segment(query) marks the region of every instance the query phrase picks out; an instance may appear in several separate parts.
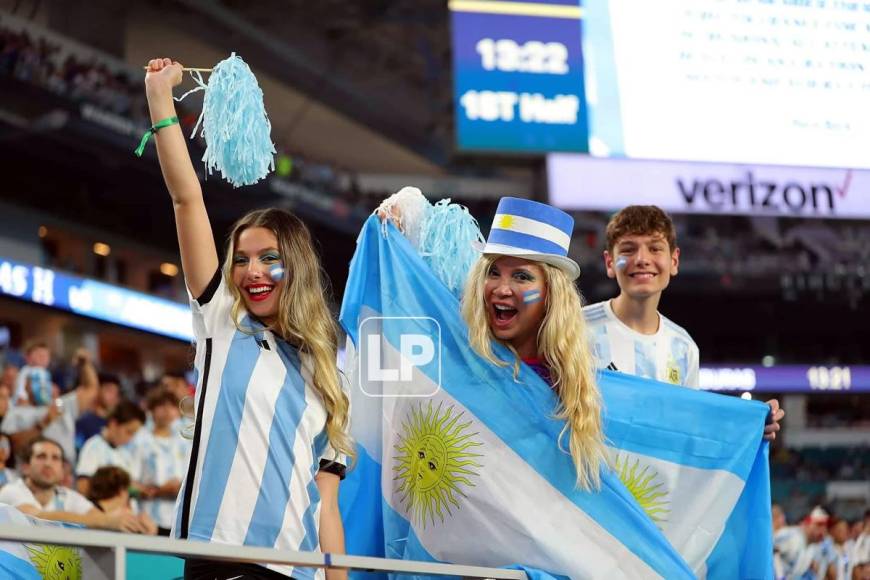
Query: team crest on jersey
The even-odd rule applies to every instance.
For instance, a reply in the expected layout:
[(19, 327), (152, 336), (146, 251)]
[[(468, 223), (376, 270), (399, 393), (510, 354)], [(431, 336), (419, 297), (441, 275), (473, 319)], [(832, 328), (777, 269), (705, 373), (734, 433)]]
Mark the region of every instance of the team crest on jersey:
[(474, 470), (483, 466), (477, 461), (482, 455), (472, 451), (484, 444), (474, 439), (478, 432), (467, 432), (472, 421), (461, 422), (464, 412), (457, 412), (452, 405), (443, 410), (441, 402), (435, 408), (430, 400), (428, 405), (420, 404), (411, 407), (410, 412), (404, 419), (399, 439), (395, 447), (398, 454), (394, 456), (394, 481), (398, 482), (397, 492), (402, 494), (401, 501), (412, 520), (425, 526), (429, 523), (443, 522), (446, 515), (452, 515), (451, 507), (460, 509), (459, 499), (466, 497), (461, 489), (474, 486), (479, 473)]
[(676, 384), (681, 384), (681, 378), (679, 369), (675, 361), (670, 360), (667, 367), (667, 379), (669, 383)]

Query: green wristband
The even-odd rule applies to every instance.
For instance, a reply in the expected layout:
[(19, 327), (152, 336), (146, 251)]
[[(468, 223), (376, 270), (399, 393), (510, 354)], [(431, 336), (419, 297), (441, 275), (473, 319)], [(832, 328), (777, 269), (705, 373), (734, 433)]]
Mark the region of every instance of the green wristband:
[(177, 116), (172, 116), (174, 117), (167, 118), (157, 122), (148, 130), (145, 133), (141, 139), (139, 145), (134, 152), (137, 157), (141, 157), (148, 142), (153, 135), (157, 133), (160, 129), (179, 123), (179, 120)]

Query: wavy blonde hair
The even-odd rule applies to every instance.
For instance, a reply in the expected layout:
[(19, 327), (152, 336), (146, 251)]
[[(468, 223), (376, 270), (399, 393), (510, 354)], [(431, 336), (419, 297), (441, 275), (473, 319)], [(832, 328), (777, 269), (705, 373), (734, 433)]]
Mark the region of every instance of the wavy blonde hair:
[(240, 233), (246, 229), (256, 227), (266, 228), (275, 235), (285, 271), (284, 277), (285, 283), (279, 297), (277, 320), (267, 328), (298, 348), (301, 354), (308, 355), (311, 365), (313, 386), (321, 398), (327, 413), (326, 430), (329, 441), (335, 450), (350, 457), (354, 457), (353, 442), (348, 434), (349, 412), (349, 399), (341, 387), (337, 362), (337, 345), (338, 329), (327, 304), (328, 287), (309, 230), (299, 218), (285, 210), (270, 208), (250, 212), (235, 223), (229, 237), (227, 253), (222, 269), (224, 279), (234, 299), (232, 317), (237, 327), (244, 332), (253, 332), (252, 328), (242, 328), (241, 319), (245, 309), (241, 292), (232, 281), (233, 258)]
[[(559, 437), (560, 449), (564, 435), (569, 434), (569, 452), (576, 468), (576, 485), (585, 490), (600, 489), (600, 470), (606, 459), (601, 417), (602, 403), (596, 381), (584, 317), (581, 313), (581, 296), (575, 284), (559, 269), (546, 263), (534, 262), (544, 269), (547, 287), (546, 314), (538, 331), (537, 342), (539, 351), (549, 369), (553, 387), (556, 391), (560, 402), (553, 417), (567, 421)], [(497, 339), (490, 329), (484, 293), (484, 287), (492, 264), (501, 256), (487, 255), (481, 257), (474, 265), (467, 280), (462, 300), (462, 315), (469, 328), (469, 343), (480, 356), (497, 365), (504, 366), (511, 364), (496, 357), (492, 348), (492, 341)], [(518, 374), (520, 361), (518, 354), (510, 345), (504, 343), (514, 354), (514, 377)]]

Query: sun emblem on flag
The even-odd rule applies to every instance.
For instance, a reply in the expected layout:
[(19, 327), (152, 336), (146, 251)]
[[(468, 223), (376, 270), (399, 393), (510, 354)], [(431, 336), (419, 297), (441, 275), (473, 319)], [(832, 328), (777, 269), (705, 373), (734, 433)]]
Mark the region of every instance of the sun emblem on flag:
[(47, 545), (25, 545), (29, 553), (31, 562), (44, 580), (82, 580), (82, 570), (81, 559), (77, 549), (65, 546)]
[(514, 216), (505, 214), (500, 216), (498, 225), (496, 227), (500, 229), (504, 229), (508, 230), (511, 229), (514, 223)]
[(622, 455), (616, 455), (614, 467), (619, 478), (648, 516), (658, 525), (667, 521), (667, 517), (671, 510), (667, 506), (670, 502), (666, 499), (668, 494), (657, 471), (649, 465), (641, 465), (640, 460), (636, 459), (632, 462), (630, 458)]
[(483, 443), (474, 439), (478, 432), (467, 432), (472, 421), (461, 422), (464, 412), (457, 412), (453, 405), (446, 408), (440, 403), (435, 408), (430, 400), (427, 406), (422, 403), (412, 407), (403, 422), (399, 440), (395, 447), (398, 454), (394, 456), (394, 481), (398, 482), (397, 492), (402, 494), (401, 501), (412, 520), (425, 526), (429, 523), (435, 523), (436, 515), (442, 523), (446, 515), (452, 515), (451, 506), (460, 509), (458, 498), (466, 497), (461, 488), (475, 486), (472, 476), (480, 476), (475, 469), (483, 467), (476, 459), (483, 456), (473, 451)]

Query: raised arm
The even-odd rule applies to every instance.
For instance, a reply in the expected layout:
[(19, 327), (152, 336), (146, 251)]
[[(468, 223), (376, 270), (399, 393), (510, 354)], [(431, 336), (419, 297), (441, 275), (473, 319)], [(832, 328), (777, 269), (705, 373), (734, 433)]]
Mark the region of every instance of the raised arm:
[(95, 367), (91, 360), (89, 352), (85, 348), (80, 348), (76, 353), (73, 360), (74, 364), (79, 371), (79, 383), (76, 389), (78, 408), (78, 415), (80, 416), (93, 409), (95, 403), (98, 395), (99, 387), (99, 378)]
[[(177, 123), (161, 129), (155, 134), (155, 138), (161, 170), (173, 203), (182, 264), (186, 285), (195, 298), (201, 296), (219, 267), (218, 256), (199, 181), (192, 164), (185, 139), (179, 124)], [(182, 81), (182, 65), (169, 59), (150, 60), (145, 78), (146, 92), (152, 124), (177, 115), (171, 90)]]

